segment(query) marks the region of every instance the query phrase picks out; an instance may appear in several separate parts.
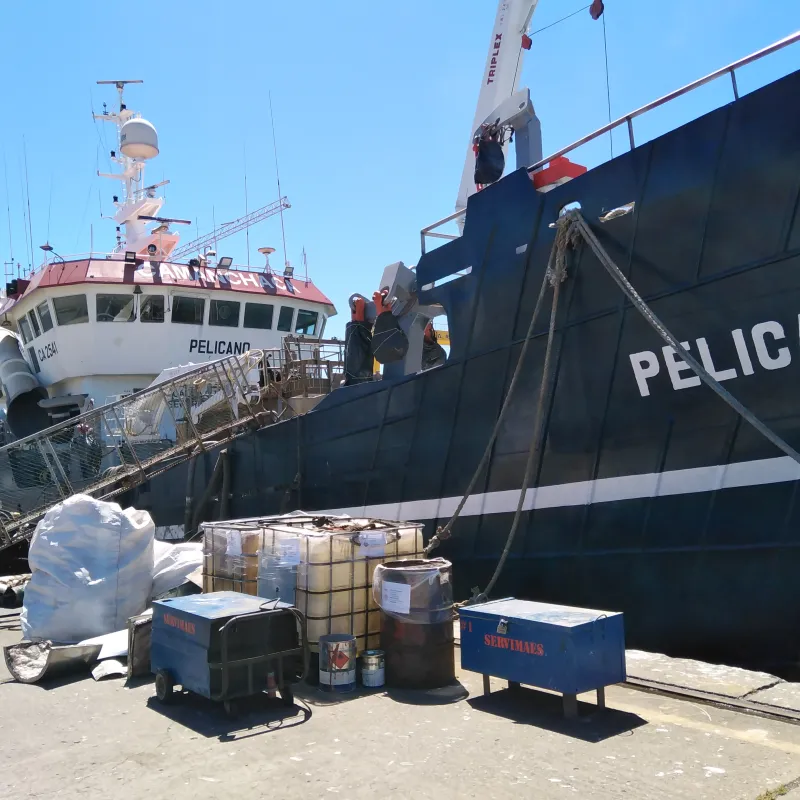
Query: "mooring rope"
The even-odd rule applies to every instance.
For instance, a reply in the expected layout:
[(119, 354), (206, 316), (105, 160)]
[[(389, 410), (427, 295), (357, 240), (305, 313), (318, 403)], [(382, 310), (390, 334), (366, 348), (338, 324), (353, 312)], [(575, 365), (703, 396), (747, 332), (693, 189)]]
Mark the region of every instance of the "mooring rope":
[(543, 367), (526, 466), (515, 515), (502, 553), (491, 579), (482, 593), (478, 587), (473, 587), (469, 604), (485, 602), (493, 589), (504, 567), (513, 544), (522, 514), (528, 490), (538, 458), (544, 436), (543, 425), (544, 410), (551, 386), (551, 361), (561, 285), (566, 278), (566, 253), (568, 248), (573, 245), (576, 239), (575, 227), (563, 216), (556, 222), (557, 232), (553, 248), (554, 258), (554, 268), (548, 271), (547, 278), (553, 289), (553, 296), (548, 334)]
[[(473, 492), (480, 476), (487, 465), (495, 442), (504, 421), (516, 388), (540, 312), (545, 294), (548, 286), (554, 286), (554, 303), (558, 300), (558, 288), (566, 276), (566, 250), (573, 235), (569, 225), (558, 221), (556, 236), (542, 281), (536, 303), (507, 393), (494, 427), (480, 461), (454, 513), (444, 526), (440, 526), (424, 550), (426, 558), (443, 541), (450, 538), (453, 526), (459, 517), (468, 499)], [(552, 326), (554, 312), (550, 313)]]
[(728, 391), (698, 362), (694, 358), (672, 334), (648, 306), (599, 242), (595, 234), (580, 213), (576, 210), (571, 210), (564, 215), (571, 221), (573, 227), (589, 245), (611, 277), (625, 294), (633, 305), (666, 343), (673, 348), (676, 352), (704, 383), (712, 389), (716, 394), (768, 440), (793, 460), (800, 463), (800, 454), (766, 425)]
[(566, 279), (566, 251), (581, 239), (587, 243), (608, 273), (632, 304), (667, 344), (672, 347), (701, 380), (746, 421), (795, 462), (800, 463), (800, 454), (765, 424), (723, 387), (700, 363), (696, 361), (648, 306), (609, 255), (579, 211), (569, 210), (555, 222), (556, 236), (537, 302), (510, 386), (491, 436), (480, 462), (456, 510), (445, 526), (439, 528), (425, 550), (426, 556), (442, 541), (450, 537), (452, 529), (488, 460), (515, 388), (539, 312), (547, 285), (553, 286), (553, 299), (547, 345), (527, 462), (515, 515), (500, 558), (492, 576), (484, 590), (473, 587), (471, 598), (462, 605), (486, 601), (503, 570), (514, 541), (543, 437), (542, 421), (550, 384), (551, 358), (561, 283)]

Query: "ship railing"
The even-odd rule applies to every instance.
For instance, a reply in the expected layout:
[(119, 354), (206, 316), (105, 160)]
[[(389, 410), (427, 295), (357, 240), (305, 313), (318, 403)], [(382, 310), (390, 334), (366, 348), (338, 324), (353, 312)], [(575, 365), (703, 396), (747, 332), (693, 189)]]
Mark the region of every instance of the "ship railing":
[[(31, 268), (20, 265), (6, 265), (6, 282), (10, 281), (14, 276), (24, 279), (30, 279), (39, 272), (54, 264), (68, 263), (88, 260), (107, 261), (126, 261), (125, 252), (121, 251), (89, 251), (46, 257), (38, 266)], [(219, 270), (222, 275), (227, 270), (260, 274), (276, 275), (280, 277), (290, 277), (296, 284), (313, 282), (305, 268), (301, 274), (297, 269), (288, 274), (273, 270), (263, 265), (240, 264), (234, 263), (227, 267), (220, 267), (216, 262), (212, 261), (203, 265), (206, 269)], [(186, 265), (192, 257), (188, 256), (173, 260), (166, 258), (162, 263)]]
[[(673, 100), (689, 93), (719, 78), (727, 76), (731, 82), (734, 100), (738, 100), (740, 95), (736, 75), (737, 70), (800, 41), (800, 30), (774, 43), (663, 96), (617, 119), (612, 121), (534, 164), (527, 168), (529, 173), (537, 171), (559, 157), (563, 156), (601, 136), (622, 126), (627, 126), (630, 149), (636, 148), (633, 121), (638, 117)], [(426, 253), (427, 238), (453, 240), (460, 237), (457, 235), (439, 232), (439, 228), (464, 216), (467, 209), (460, 209), (455, 212), (422, 229), (420, 233), (421, 241), (421, 253)]]
[(249, 432), (310, 409), (314, 402), (291, 403), (297, 397), (320, 397), (341, 385), (344, 361), (344, 341), (289, 337), (282, 347), (271, 350), (255, 350), (192, 367), (147, 388), (0, 448), (0, 550), (31, 537), (37, 523), (53, 505), (80, 492), (103, 500), (113, 498), (212, 447), (219, 446)]

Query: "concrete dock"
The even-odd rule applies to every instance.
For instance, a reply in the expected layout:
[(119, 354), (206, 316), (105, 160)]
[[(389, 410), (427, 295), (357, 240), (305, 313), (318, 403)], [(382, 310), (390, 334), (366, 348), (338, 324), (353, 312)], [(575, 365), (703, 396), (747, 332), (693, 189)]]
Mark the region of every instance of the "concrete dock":
[[(171, 707), (157, 704), (150, 681), (126, 689), (121, 678), (95, 682), (86, 672), (47, 686), (15, 684), (0, 665), (0, 796), (5, 800), (36, 797), (195, 798), (247, 798), (267, 795), (280, 798), (480, 798), (666, 798), (768, 800), (779, 797), (800, 800), (800, 724), (620, 685), (607, 690), (607, 711), (596, 712), (593, 695), (581, 696), (580, 719), (567, 722), (562, 716), (559, 696), (527, 689), (511, 694), (501, 681), (492, 680), (492, 695), (483, 698), (481, 676), (459, 671), (459, 686), (431, 692), (376, 691), (334, 696), (309, 687), (298, 693), (298, 707), (288, 710), (266, 699), (250, 704), (241, 717), (230, 721), (217, 706), (194, 696), (179, 696)], [(696, 691), (747, 699), (760, 693), (773, 704), (797, 702), (799, 686), (745, 671), (717, 672), (707, 666), (631, 651), (628, 658), (629, 673), (664, 684), (691, 683)], [(0, 611), (0, 647), (20, 640), (18, 612)]]

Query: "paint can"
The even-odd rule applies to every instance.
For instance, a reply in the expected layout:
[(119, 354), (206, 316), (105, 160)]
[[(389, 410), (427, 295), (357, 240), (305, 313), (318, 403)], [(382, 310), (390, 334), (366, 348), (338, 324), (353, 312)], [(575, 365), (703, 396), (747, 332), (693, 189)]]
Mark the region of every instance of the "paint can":
[(356, 637), (349, 634), (330, 634), (319, 637), (319, 684), (321, 690), (331, 692), (349, 692), (354, 690), (356, 686), (356, 662), (357, 658)]
[(372, 688), (383, 687), (385, 680), (385, 659), (383, 650), (366, 650), (361, 657), (361, 679), (363, 687)]

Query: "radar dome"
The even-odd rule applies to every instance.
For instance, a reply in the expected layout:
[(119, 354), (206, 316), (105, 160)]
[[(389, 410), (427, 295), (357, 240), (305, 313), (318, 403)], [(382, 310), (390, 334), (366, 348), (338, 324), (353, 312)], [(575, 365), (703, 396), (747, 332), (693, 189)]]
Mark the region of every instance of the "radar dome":
[(123, 124), (120, 134), (120, 150), (126, 156), (131, 158), (148, 159), (157, 156), (159, 152), (157, 131), (154, 126), (144, 118), (132, 118)]

